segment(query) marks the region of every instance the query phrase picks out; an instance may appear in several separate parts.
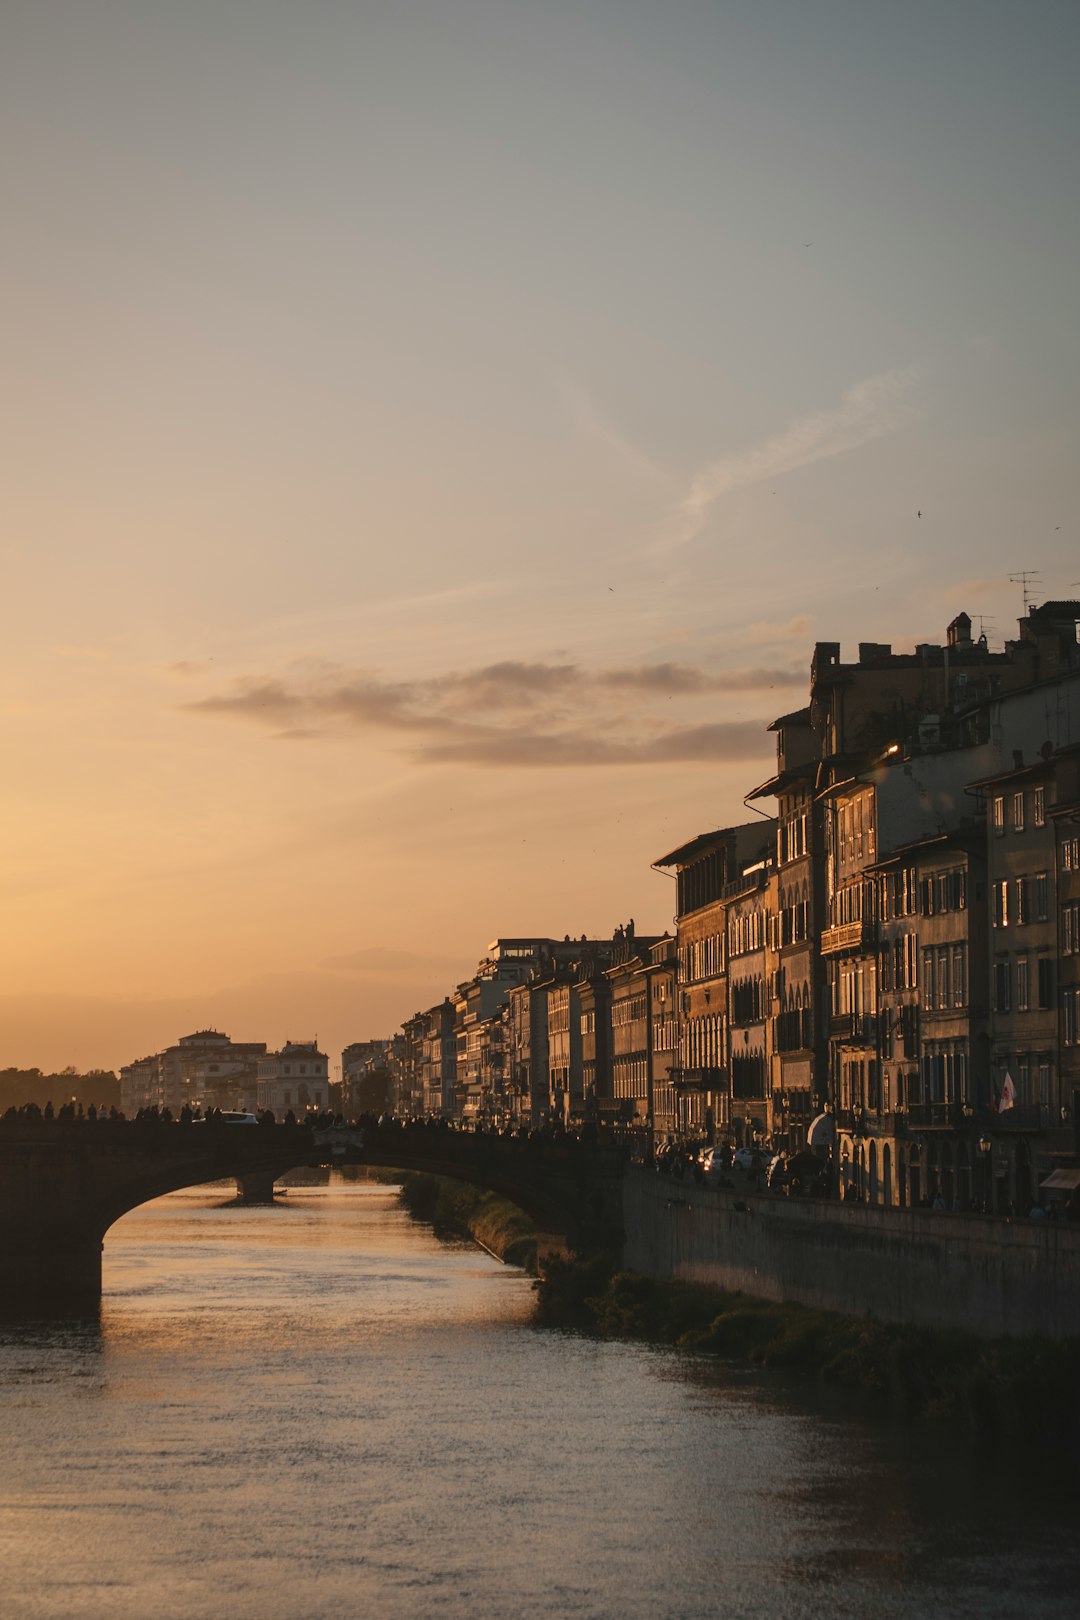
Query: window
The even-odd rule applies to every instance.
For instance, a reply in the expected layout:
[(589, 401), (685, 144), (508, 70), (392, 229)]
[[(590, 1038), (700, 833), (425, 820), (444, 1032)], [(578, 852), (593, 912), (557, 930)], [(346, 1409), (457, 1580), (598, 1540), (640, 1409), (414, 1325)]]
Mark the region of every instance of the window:
[(1030, 1104), (1032, 1099), (1031, 1082), (1031, 1057), (1027, 1054), (1018, 1056), (1017, 1067), (1017, 1080), (1018, 1100), (1023, 1104)]
[(1042, 873), (1035, 875), (1031, 881), (1031, 907), (1033, 920), (1042, 922), (1048, 920), (1049, 889), (1048, 874)]
[(1003, 835), (1005, 830), (1005, 801), (1003, 796), (995, 796), (992, 802), (993, 824), (995, 834), (999, 836)]
[(1028, 958), (1019, 958), (1016, 964), (1016, 1007), (1018, 1012), (1025, 1012), (1029, 1010), (1030, 1004), (1030, 964)]
[(1027, 923), (1030, 919), (1030, 910), (1029, 881), (1025, 876), (1015, 879), (1015, 923), (1019, 926)]
[(906, 868), (903, 874), (903, 896), (904, 914), (909, 915), (914, 914), (916, 910), (916, 872), (914, 868)]
[(1063, 1011), (1064, 1043), (1069, 1046), (1080, 1045), (1080, 986), (1063, 991)]
[(963, 945), (930, 948), (923, 951), (923, 1002), (927, 1010), (944, 1011), (965, 1005), (966, 996), (965, 949)]
[(832, 926), (841, 926), (863, 920), (863, 886), (858, 882), (837, 890), (830, 898), (830, 922)]
[(781, 864), (794, 860), (806, 854), (808, 846), (807, 841), (807, 816), (805, 812), (780, 823), (777, 833), (778, 845), (778, 859)]
[(966, 968), (966, 947), (962, 944), (952, 946), (952, 1007), (961, 1008), (965, 1006), (967, 1001)]
[(1048, 1010), (1053, 1004), (1052, 973), (1053, 967), (1051, 958), (1045, 956), (1037, 959), (1037, 1005), (1040, 1010)]
[(1003, 959), (995, 962), (993, 971), (994, 989), (994, 1011), (1001, 1013), (1008, 1013), (1011, 1009), (1011, 980), (1010, 963)]
[(730, 956), (745, 954), (764, 948), (765, 943), (765, 913), (763, 908), (757, 907), (748, 912), (738, 912), (730, 918)]
[(724, 934), (716, 933), (679, 947), (678, 954), (678, 971), (680, 982), (687, 983), (717, 976), (723, 972), (725, 967)]
[(1080, 870), (1080, 837), (1062, 841), (1061, 848), (1061, 865), (1063, 870)]
[(1080, 952), (1080, 901), (1063, 908), (1062, 913), (1062, 955), (1073, 955)]
[(994, 905), (994, 926), (999, 927), (1007, 927), (1009, 922), (1008, 891), (1008, 881), (1004, 879), (993, 883)]
[(966, 874), (961, 870), (957, 869), (934, 875), (923, 880), (921, 886), (921, 909), (925, 916), (960, 910), (966, 908)]
[(1043, 827), (1045, 823), (1045, 787), (1036, 787), (1033, 793), (1033, 810), (1032, 819), (1034, 827)]
[(1024, 794), (1022, 790), (1012, 794), (1012, 826), (1014, 832), (1020, 832), (1024, 830), (1025, 821)]

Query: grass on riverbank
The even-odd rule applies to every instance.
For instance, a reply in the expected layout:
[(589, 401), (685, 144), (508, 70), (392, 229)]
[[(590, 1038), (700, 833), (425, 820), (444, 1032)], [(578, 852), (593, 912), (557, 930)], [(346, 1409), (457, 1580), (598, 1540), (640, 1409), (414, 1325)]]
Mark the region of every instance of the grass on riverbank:
[(401, 1198), (412, 1217), (431, 1224), (437, 1235), (471, 1238), (502, 1260), (535, 1273), (537, 1247), (536, 1228), (521, 1210), (494, 1194), (472, 1185), (424, 1173), (410, 1173), (401, 1175)]
[(661, 1282), (635, 1273), (617, 1272), (600, 1257), (585, 1261), (550, 1260), (538, 1285), (540, 1319), (552, 1325), (570, 1325), (609, 1336), (663, 1343), (741, 1363), (791, 1371), (872, 1394), (900, 1416), (959, 1419), (975, 1430), (1039, 1440), (1080, 1435), (1080, 1340), (985, 1339), (971, 1333), (932, 1331), (843, 1316), (798, 1305), (781, 1304), (679, 1282)]

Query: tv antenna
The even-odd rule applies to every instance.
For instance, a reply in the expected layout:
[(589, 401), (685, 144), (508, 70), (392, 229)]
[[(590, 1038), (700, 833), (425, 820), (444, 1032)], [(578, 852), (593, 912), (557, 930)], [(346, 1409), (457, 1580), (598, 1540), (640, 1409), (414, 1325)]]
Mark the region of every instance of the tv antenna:
[(1024, 616), (1028, 615), (1033, 596), (1042, 589), (1041, 580), (1041, 570), (1022, 570), (1008, 576), (1011, 583), (1022, 585)]

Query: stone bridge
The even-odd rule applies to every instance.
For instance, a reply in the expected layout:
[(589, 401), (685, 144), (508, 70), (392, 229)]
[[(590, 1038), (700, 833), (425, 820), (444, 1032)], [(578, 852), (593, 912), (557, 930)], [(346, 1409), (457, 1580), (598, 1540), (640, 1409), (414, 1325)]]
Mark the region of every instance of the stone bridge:
[(268, 1201), (275, 1178), (298, 1166), (348, 1162), (448, 1176), (488, 1188), (518, 1205), (534, 1219), (548, 1243), (581, 1250), (621, 1244), (623, 1157), (615, 1150), (541, 1139), (523, 1139), (393, 1124), (356, 1130), (314, 1130), (305, 1125), (240, 1126), (149, 1122), (11, 1121), (0, 1124), (0, 1307), (18, 1309), (42, 1303), (65, 1308), (95, 1305), (101, 1294), (101, 1251), (108, 1228), (126, 1212), (165, 1193), (224, 1178), (235, 1178), (244, 1201)]

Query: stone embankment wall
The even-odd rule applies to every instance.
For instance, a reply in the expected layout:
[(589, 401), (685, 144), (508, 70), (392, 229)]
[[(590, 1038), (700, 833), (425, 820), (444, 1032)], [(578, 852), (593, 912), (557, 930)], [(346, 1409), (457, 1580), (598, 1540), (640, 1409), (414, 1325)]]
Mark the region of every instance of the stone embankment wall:
[(625, 1268), (659, 1278), (674, 1278), (844, 1313), (936, 1329), (967, 1329), (990, 1335), (1080, 1335), (1080, 1228), (1067, 1224), (847, 1205), (738, 1193), (628, 1167), (624, 1193)]

